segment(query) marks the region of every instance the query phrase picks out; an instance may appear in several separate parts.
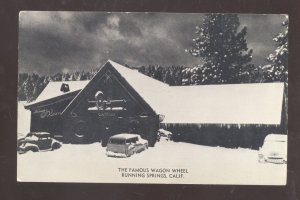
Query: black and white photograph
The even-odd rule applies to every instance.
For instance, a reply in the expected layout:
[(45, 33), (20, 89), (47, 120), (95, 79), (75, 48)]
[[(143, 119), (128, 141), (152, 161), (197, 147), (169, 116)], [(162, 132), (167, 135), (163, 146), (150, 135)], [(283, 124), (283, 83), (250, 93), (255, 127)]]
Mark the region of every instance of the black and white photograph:
[(285, 14), (185, 13), (141, 12), (93, 12), (71, 11), (20, 11), (19, 16), (18, 63), (17, 159), (17, 182), (107, 183), (190, 184), (245, 185), (287, 185), (288, 111), (288, 38), (289, 16)]

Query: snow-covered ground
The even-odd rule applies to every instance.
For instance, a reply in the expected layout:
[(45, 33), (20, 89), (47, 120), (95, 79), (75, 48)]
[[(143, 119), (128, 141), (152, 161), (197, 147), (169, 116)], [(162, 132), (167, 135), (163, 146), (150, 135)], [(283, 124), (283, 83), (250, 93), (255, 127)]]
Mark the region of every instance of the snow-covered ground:
[(31, 121), (30, 122), (31, 117), (30, 116), (31, 114), (29, 110), (24, 109), (24, 104), (27, 102), (23, 101), (19, 101), (21, 102), (18, 102), (18, 111), (17, 126), (17, 130), (18, 138), (21, 137), (25, 136), (24, 134), (28, 133), (30, 129), (30, 125)]
[[(47, 181), (54, 182), (71, 182), (132, 183), (183, 183), (206, 184), (259, 184), (268, 185), (285, 184), (286, 176), (286, 164), (261, 164), (257, 162), (257, 151), (246, 149), (229, 149), (218, 147), (212, 147), (183, 143), (178, 143), (161, 140), (156, 146), (145, 151), (127, 158), (119, 158), (107, 157), (105, 154), (105, 148), (101, 147), (100, 143), (81, 145), (64, 144), (61, 149), (54, 151), (33, 153), (29, 152), (18, 156), (18, 181), (34, 181), (43, 182)], [(152, 168), (159, 169), (170, 169), (177, 168), (186, 169), (188, 173), (183, 173), (183, 177), (175, 178), (163, 178), (123, 177), (118, 168), (132, 168), (139, 169), (141, 168), (151, 170)], [(167, 172), (167, 177), (171, 174)]]
[[(35, 153), (31, 152), (17, 156), (17, 173), (18, 181), (49, 182), (86, 182), (109, 183), (157, 183), (202, 184), (244, 184), (267, 185), (283, 185), (286, 181), (286, 176), (287, 164), (274, 164), (270, 163), (262, 164), (258, 163), (257, 158), (258, 151), (247, 149), (230, 149), (219, 147), (211, 147), (178, 142), (167, 141), (163, 139), (154, 147), (128, 158), (120, 158), (106, 157), (105, 150), (100, 143), (81, 145), (64, 144), (60, 149), (53, 151)], [(175, 173), (171, 171), (174, 169), (182, 169), (182, 173)], [(25, 119), (23, 122), (19, 121), (17, 125), (22, 124), (26, 128), (24, 123), (30, 121)], [(158, 172), (152, 173), (150, 169), (156, 169)], [(133, 174), (139, 177), (127, 177)], [(22, 132), (19, 126), (18, 131)], [(166, 173), (160, 173), (159, 170)], [(131, 171), (140, 171), (135, 173)]]

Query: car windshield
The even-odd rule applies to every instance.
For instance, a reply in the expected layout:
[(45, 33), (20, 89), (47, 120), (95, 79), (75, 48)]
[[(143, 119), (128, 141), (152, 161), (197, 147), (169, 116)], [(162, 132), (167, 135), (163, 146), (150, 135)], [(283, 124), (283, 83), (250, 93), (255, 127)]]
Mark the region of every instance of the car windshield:
[(115, 138), (111, 138), (109, 143), (114, 144), (125, 144), (125, 140), (123, 139)]
[(266, 141), (263, 146), (263, 148), (275, 150), (283, 150), (287, 148), (287, 145), (286, 141)]
[(39, 140), (38, 139), (38, 137), (34, 135), (30, 135), (26, 137), (26, 140), (35, 141)]

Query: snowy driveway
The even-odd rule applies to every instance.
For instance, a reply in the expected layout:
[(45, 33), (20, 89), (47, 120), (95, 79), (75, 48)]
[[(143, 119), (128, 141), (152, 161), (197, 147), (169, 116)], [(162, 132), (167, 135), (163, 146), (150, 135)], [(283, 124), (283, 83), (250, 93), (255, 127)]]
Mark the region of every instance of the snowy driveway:
[[(64, 144), (61, 149), (54, 151), (33, 153), (29, 152), (18, 156), (18, 181), (51, 182), (86, 182), (109, 183), (159, 183), (214, 184), (244, 184), (267, 185), (285, 185), (287, 164), (261, 164), (257, 162), (257, 151), (248, 149), (228, 149), (220, 147), (211, 147), (178, 142), (180, 143), (161, 140), (154, 148), (150, 148), (129, 158), (114, 158), (105, 156), (105, 148), (101, 147), (100, 143), (81, 145)], [(183, 173), (171, 173), (178, 168)]]

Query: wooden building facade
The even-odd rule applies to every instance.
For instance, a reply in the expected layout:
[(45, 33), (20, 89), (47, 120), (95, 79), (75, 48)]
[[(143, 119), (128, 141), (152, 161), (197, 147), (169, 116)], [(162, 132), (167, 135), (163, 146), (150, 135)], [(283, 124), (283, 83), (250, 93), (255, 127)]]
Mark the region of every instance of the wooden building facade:
[[(150, 146), (153, 146), (156, 140), (156, 136), (159, 126), (159, 116), (132, 87), (116, 69), (111, 63), (116, 64), (111, 61), (106, 63), (90, 82), (82, 81), (58, 83), (50, 83), (36, 100), (24, 107), (31, 110), (31, 131), (44, 131), (49, 132), (66, 143), (86, 143), (98, 141), (102, 141), (103, 146), (105, 146), (109, 137), (115, 134), (127, 132), (140, 134), (144, 138), (148, 140)], [(71, 90), (75, 87), (75, 91)], [(75, 84), (80, 86), (74, 86)]]

